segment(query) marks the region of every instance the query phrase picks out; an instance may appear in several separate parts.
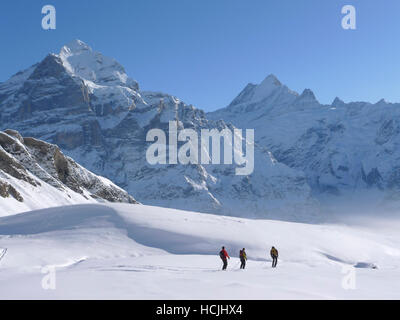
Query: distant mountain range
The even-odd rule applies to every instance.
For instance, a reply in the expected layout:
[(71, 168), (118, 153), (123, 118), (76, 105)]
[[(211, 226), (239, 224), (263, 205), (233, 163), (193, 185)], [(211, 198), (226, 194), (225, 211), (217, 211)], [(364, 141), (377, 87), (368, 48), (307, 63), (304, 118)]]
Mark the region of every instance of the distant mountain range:
[(270, 75), (259, 85), (249, 84), (227, 107), (208, 114), (208, 119), (222, 119), (239, 127), (250, 127), (255, 129), (257, 144), (269, 149), (278, 161), (294, 169), (304, 171), (313, 196), (330, 209), (339, 210), (353, 209), (362, 211), (367, 209), (372, 211), (398, 209), (400, 194), (400, 103), (394, 104), (382, 100), (376, 103), (358, 102), (345, 103), (337, 98), (329, 105), (320, 104), (311, 90), (307, 89), (300, 95), (281, 84), (275, 76)]
[[(174, 96), (158, 92), (141, 91), (137, 82), (128, 77), (122, 66), (114, 60), (94, 51), (82, 41), (76, 40), (62, 47), (60, 54), (50, 54), (39, 63), (17, 74), (0, 85), (0, 129), (15, 129), (25, 136), (31, 136), (58, 145), (63, 152), (96, 174), (106, 177), (143, 203), (168, 207), (251, 217), (265, 217), (295, 220), (318, 219), (326, 210), (361, 202), (369, 208), (396, 208), (400, 202), (400, 138), (400, 104), (390, 104), (383, 100), (375, 104), (360, 102), (347, 104), (337, 98), (331, 105), (321, 105), (308, 88), (301, 95), (286, 87), (273, 75), (268, 76), (260, 85), (250, 84), (225, 108), (209, 113), (186, 104)], [(181, 128), (191, 128), (195, 130), (232, 128), (255, 129), (255, 172), (248, 176), (236, 176), (232, 165), (151, 165), (146, 162), (145, 153), (147, 148), (146, 133), (153, 128), (167, 129), (169, 120), (178, 120)]]

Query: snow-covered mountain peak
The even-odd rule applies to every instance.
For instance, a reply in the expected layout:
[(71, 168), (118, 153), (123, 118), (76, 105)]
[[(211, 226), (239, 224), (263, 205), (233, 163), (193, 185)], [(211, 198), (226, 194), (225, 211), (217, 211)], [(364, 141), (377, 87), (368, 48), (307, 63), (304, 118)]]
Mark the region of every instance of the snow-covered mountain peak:
[(249, 83), (231, 103), (228, 107), (245, 104), (246, 105), (252, 104), (256, 104), (263, 101), (263, 106), (267, 105), (276, 104), (286, 103), (291, 102), (297, 97), (298, 97), (298, 93), (291, 90), (285, 85), (282, 84), (275, 75), (271, 74), (258, 84)]
[(331, 105), (334, 107), (341, 107), (345, 105), (345, 102), (338, 97), (336, 97), (332, 103)]
[(316, 99), (315, 96), (315, 95), (311, 89), (304, 89), (304, 90), (300, 96), (300, 98), (303, 98)]
[(281, 83), (275, 76), (271, 74), (271, 75), (267, 76), (259, 85), (255, 87), (252, 99), (253, 102), (260, 101), (270, 96), (273, 92), (282, 87)]
[(62, 47), (60, 54), (66, 54), (64, 55), (73, 54), (78, 54), (87, 51), (91, 52), (93, 51), (91, 47), (81, 40), (75, 39)]
[(259, 86), (281, 86), (282, 84), (279, 80), (274, 74), (270, 74), (261, 82)]
[(384, 105), (382, 106), (387, 105), (390, 103), (383, 98), (379, 100), (376, 104), (378, 106)]
[(115, 85), (126, 86), (135, 90), (138, 90), (138, 83), (128, 77), (122, 65), (118, 63), (115, 59), (107, 57), (98, 52), (91, 50), (93, 49), (81, 40), (75, 40), (62, 47), (59, 56), (62, 61), (64, 66), (70, 74), (77, 76), (87, 81), (93, 82), (94, 84), (106, 86)]
[(305, 106), (314, 105), (318, 105), (319, 107), (319, 103), (315, 96), (315, 95), (311, 89), (304, 89), (304, 90), (301, 95), (297, 97), (295, 104), (298, 105)]

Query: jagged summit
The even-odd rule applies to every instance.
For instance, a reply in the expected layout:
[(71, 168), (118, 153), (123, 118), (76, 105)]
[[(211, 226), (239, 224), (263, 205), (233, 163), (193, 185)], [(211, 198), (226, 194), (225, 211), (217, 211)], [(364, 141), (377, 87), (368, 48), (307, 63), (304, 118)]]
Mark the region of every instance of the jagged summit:
[(282, 84), (279, 80), (274, 74), (270, 74), (261, 82), (259, 86), (261, 87), (264, 86), (281, 86)]
[(295, 92), (290, 90), (287, 86), (283, 85), (275, 75), (270, 74), (259, 84), (249, 83), (241, 92), (232, 102), (230, 106), (241, 104), (251, 104), (261, 102), (265, 100), (276, 101), (276, 99), (280, 99), (284, 101), (293, 100), (294, 96), (295, 97), (299, 95)]
[(316, 98), (314, 92), (310, 89), (304, 89), (304, 90), (300, 96), (299, 98), (304, 99), (316, 100)]
[(93, 51), (91, 47), (84, 42), (78, 39), (74, 39), (76, 40), (73, 40), (68, 43), (61, 48), (60, 54), (66, 53), (73, 54), (81, 53), (87, 51), (93, 52), (91, 51)]
[(335, 97), (335, 98), (331, 105), (334, 107), (340, 107), (344, 105), (346, 103), (338, 97)]
[(377, 105), (386, 105), (390, 103), (385, 99), (383, 98), (379, 100), (376, 104)]
[(80, 77), (84, 80), (92, 82), (99, 85), (116, 85), (127, 86), (135, 90), (138, 90), (138, 83), (128, 77), (122, 65), (118, 63), (115, 59), (107, 57), (100, 53), (92, 50), (93, 49), (81, 40), (74, 40), (62, 47), (59, 56), (62, 61), (64, 66), (70, 74)]
[(320, 106), (319, 102), (318, 101), (315, 96), (314, 92), (310, 89), (304, 89), (304, 90), (300, 96), (299, 95), (295, 101), (295, 105), (304, 107), (313, 106)]
[(282, 86), (281, 82), (273, 75), (272, 74), (268, 76), (255, 88), (254, 93), (252, 99), (254, 101), (258, 101), (263, 99), (267, 97), (273, 93), (274, 91)]

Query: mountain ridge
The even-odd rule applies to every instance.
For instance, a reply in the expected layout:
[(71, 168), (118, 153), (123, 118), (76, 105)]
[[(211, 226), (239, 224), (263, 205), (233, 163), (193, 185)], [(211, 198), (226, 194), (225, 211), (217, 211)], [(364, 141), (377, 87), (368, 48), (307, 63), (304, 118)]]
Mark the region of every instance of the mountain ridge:
[(384, 99), (374, 104), (367, 102), (352, 102), (346, 103), (339, 98), (335, 98), (331, 105), (320, 104), (311, 90), (307, 89), (295, 100), (285, 99), (278, 100), (272, 95), (257, 103), (245, 102), (207, 113), (209, 119), (222, 119), (240, 127), (253, 127), (257, 133), (256, 143), (270, 150), (279, 162), (304, 172), (313, 194), (319, 201), (330, 203), (326, 209), (333, 209), (332, 202), (341, 202), (362, 207), (366, 210), (399, 210), (400, 184), (397, 172), (399, 167), (397, 164), (400, 157), (398, 150), (400, 126), (400, 103), (388, 103)]

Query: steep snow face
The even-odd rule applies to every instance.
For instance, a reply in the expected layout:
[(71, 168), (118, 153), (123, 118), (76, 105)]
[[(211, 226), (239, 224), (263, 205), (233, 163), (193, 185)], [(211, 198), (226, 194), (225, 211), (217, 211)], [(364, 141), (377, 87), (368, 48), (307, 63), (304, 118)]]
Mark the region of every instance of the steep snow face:
[[(135, 196), (140, 202), (184, 209), (248, 216), (280, 217), (284, 219), (308, 219), (317, 215), (317, 202), (311, 198), (310, 189), (303, 173), (276, 162), (267, 148), (255, 146), (255, 173), (246, 177), (235, 175), (235, 165), (149, 165), (146, 160), (146, 149), (151, 144), (146, 142), (146, 134), (150, 129), (157, 128), (167, 132), (169, 121), (178, 121), (179, 129), (191, 128), (200, 134), (200, 129), (234, 129), (228, 121), (210, 121), (202, 111), (170, 95), (157, 92), (141, 92), (136, 82), (129, 79), (121, 65), (114, 60), (92, 50), (87, 44), (77, 40), (63, 47), (58, 55), (52, 54), (30, 69), (0, 85), (0, 106), (1, 113), (0, 123), (2, 128), (13, 128), (28, 136), (32, 136), (58, 145), (64, 152), (95, 173), (106, 177)], [(270, 76), (261, 87), (247, 94), (256, 100), (271, 97), (285, 97), (292, 102), (297, 96)]]
[(79, 40), (74, 40), (62, 48), (59, 55), (66, 69), (71, 73), (85, 80), (90, 81), (96, 84), (109, 86), (112, 85), (127, 86), (134, 90), (138, 90), (138, 83), (128, 77), (123, 67), (115, 60), (104, 56), (100, 52), (95, 52), (85, 43)]
[(84, 168), (68, 157), (64, 156), (57, 146), (32, 138), (24, 138), (17, 132), (10, 129), (0, 133), (0, 216), (36, 209), (71, 203), (106, 201), (136, 203), (136, 201), (124, 191), (106, 179), (95, 175)]
[[(142, 205), (138, 206), (126, 204), (90, 204), (46, 209), (12, 216), (0, 218), (0, 238), (1, 248), (8, 248), (7, 253), (1, 261), (0, 294), (3, 299), (107, 299), (111, 298), (130, 299), (398, 299), (400, 295), (400, 282), (394, 280), (400, 277), (400, 239), (398, 231), (398, 220), (372, 220), (372, 226), (318, 225), (265, 220), (255, 220), (189, 212)], [(44, 267), (53, 267), (56, 274), (56, 290), (44, 290), (41, 285)], [(221, 263), (218, 253), (223, 244), (231, 257), (226, 273), (220, 271)], [(271, 246), (275, 246), (279, 251), (278, 267), (272, 270), (269, 253)], [(246, 270), (239, 270), (239, 249), (246, 248), (248, 258)], [(351, 272), (355, 277), (355, 290), (346, 290), (343, 284)]]
[[(345, 103), (337, 97), (331, 105), (320, 105), (311, 90), (306, 89), (301, 95), (290, 99), (286, 95), (281, 98), (270, 93), (266, 99), (254, 102), (250, 99), (240, 99), (242, 93), (226, 108), (207, 114), (207, 118), (215, 120), (223, 119), (239, 127), (248, 127), (255, 128), (257, 144), (270, 150), (279, 162), (304, 172), (315, 197), (330, 208), (346, 212), (350, 205), (356, 205), (360, 211), (375, 208), (398, 209), (400, 202), (400, 179), (398, 162), (400, 158), (400, 104), (391, 104), (382, 100), (376, 104), (360, 102)], [(279, 88), (278, 81), (274, 81), (275, 87)]]
[(273, 75), (269, 75), (258, 85), (252, 84), (248, 84), (243, 90), (232, 102), (227, 108), (232, 112), (248, 112), (258, 107), (261, 104), (269, 103), (268, 104), (274, 103), (279, 105), (284, 103), (288, 104), (294, 102), (298, 96), (298, 93), (292, 91), (286, 86), (281, 84), (281, 82)]
[(277, 78), (273, 75), (270, 75), (264, 79), (259, 85), (255, 86), (250, 102), (258, 102), (263, 100), (269, 97), (274, 93), (278, 91), (281, 93), (283, 92), (289, 94), (291, 93), (284, 87), (282, 85)]

